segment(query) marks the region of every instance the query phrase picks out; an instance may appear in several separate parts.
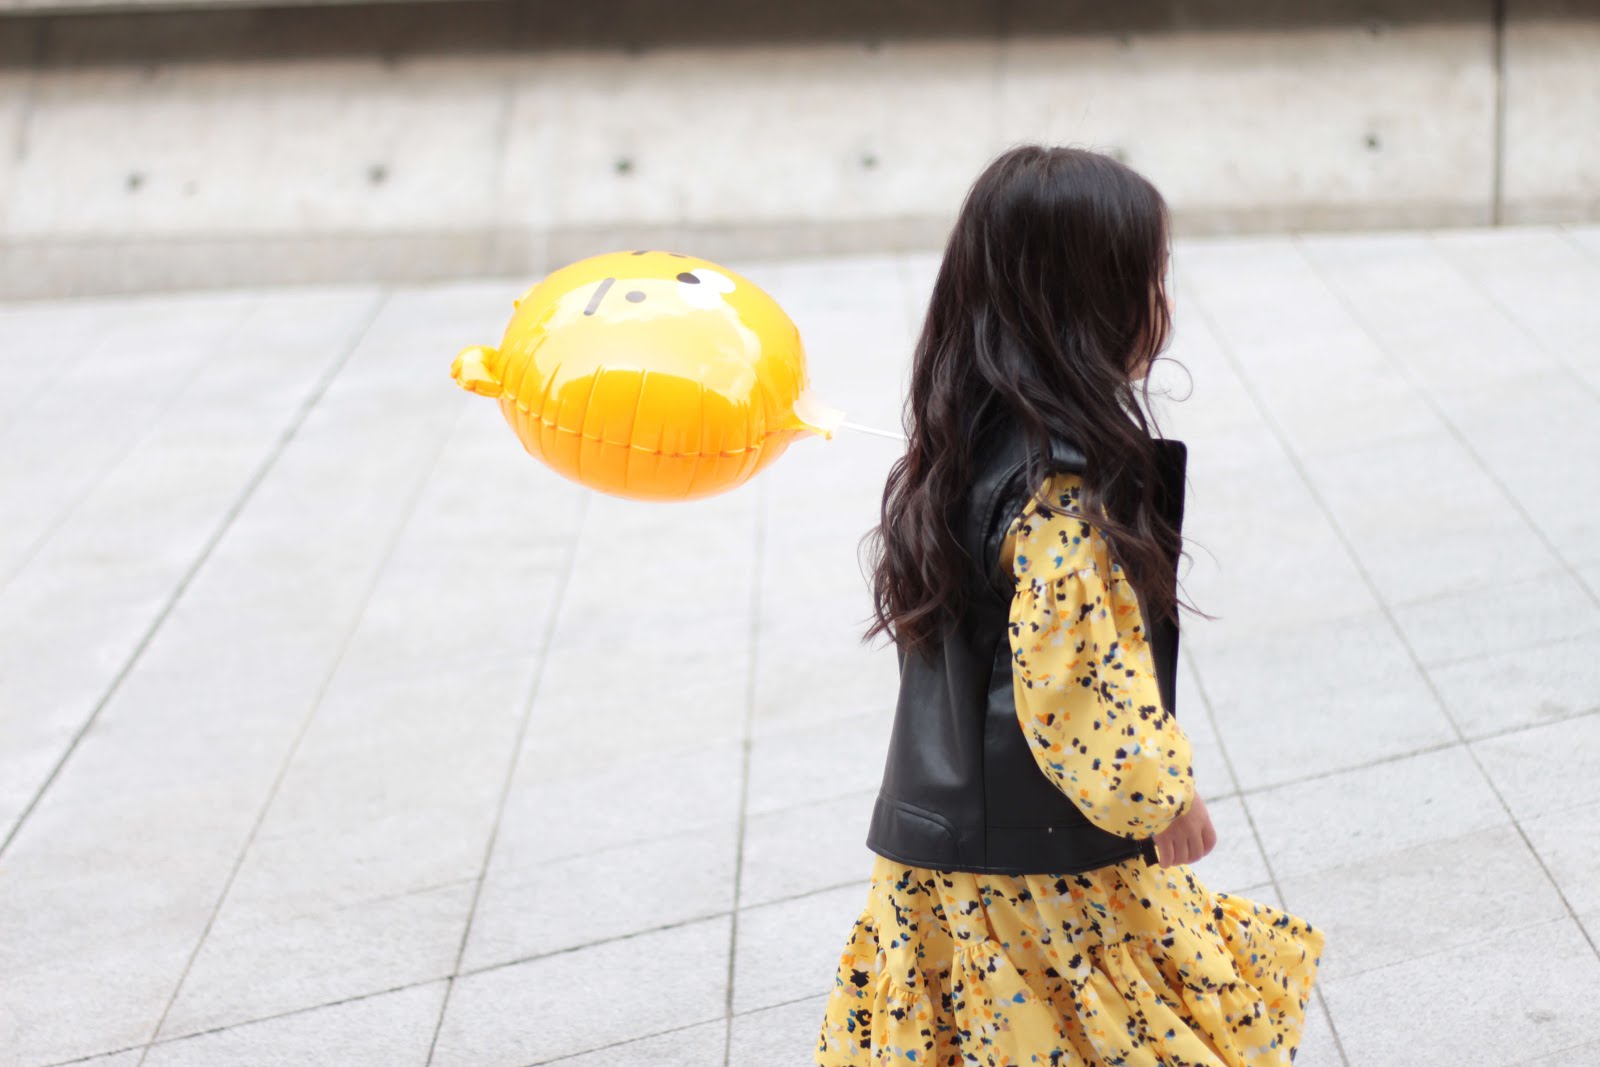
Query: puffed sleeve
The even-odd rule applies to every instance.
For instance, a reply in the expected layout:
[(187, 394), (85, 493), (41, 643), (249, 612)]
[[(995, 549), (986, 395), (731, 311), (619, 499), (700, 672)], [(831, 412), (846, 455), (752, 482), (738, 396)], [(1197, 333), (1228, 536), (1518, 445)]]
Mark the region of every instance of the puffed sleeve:
[[(1174, 715), (1163, 707), (1137, 597), (1097, 526), (1068, 516), (1039, 513), (1035, 498), (1012, 523), (1014, 591), (1009, 626), (1017, 714), (1039, 768), (1101, 828), (1115, 834), (1142, 839), (1160, 832), (1192, 805), (1194, 790), (1190, 742)], [(1058, 471), (1047, 479), (1040, 495), (1060, 506), (1079, 507), (1079, 476)]]

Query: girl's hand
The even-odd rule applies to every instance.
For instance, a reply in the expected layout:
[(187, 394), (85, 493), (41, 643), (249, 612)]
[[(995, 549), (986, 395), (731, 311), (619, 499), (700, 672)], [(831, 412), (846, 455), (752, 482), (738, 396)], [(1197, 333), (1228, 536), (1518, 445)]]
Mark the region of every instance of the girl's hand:
[(1191, 807), (1154, 838), (1159, 866), (1193, 863), (1208, 854), (1216, 843), (1216, 834), (1203, 800), (1196, 791)]

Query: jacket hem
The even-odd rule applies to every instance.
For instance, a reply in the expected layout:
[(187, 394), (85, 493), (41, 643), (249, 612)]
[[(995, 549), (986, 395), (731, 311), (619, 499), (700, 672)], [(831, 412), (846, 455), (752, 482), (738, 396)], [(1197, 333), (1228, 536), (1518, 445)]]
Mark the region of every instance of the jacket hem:
[(1024, 865), (987, 865), (914, 858), (885, 848), (870, 838), (865, 843), (870, 852), (892, 861), (927, 870), (1013, 875), (1067, 875), (1084, 873), (1123, 863), (1136, 858), (1144, 858), (1147, 866), (1154, 865), (1154, 849), (1149, 839), (1141, 840), (1135, 850), (1126, 855), (1110, 858), (1090, 866), (1058, 867), (1039, 869)]

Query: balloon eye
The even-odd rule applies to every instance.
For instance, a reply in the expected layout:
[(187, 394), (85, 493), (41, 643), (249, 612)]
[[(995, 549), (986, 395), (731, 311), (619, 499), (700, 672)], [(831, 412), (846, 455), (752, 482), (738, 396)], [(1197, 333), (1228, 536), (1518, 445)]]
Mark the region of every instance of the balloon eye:
[(626, 299), (632, 303), (638, 303), (644, 301), (646, 297), (646, 293), (636, 290), (626, 294)]
[(677, 274), (679, 298), (690, 307), (708, 310), (724, 307), (723, 294), (730, 292), (735, 288), (733, 281), (719, 272), (704, 267)]

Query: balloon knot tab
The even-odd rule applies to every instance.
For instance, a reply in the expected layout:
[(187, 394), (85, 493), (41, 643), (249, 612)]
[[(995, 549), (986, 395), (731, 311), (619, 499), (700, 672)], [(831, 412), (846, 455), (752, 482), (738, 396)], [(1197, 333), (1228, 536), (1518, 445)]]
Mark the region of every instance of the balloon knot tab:
[(454, 359), (451, 369), (451, 376), (460, 387), (476, 394), (498, 399), (502, 394), (502, 385), (492, 365), (497, 361), (498, 353), (495, 349), (484, 346), (472, 346), (462, 350)]
[(846, 412), (822, 403), (807, 388), (800, 393), (794, 404), (794, 413), (801, 427), (831, 440), (845, 419)]

